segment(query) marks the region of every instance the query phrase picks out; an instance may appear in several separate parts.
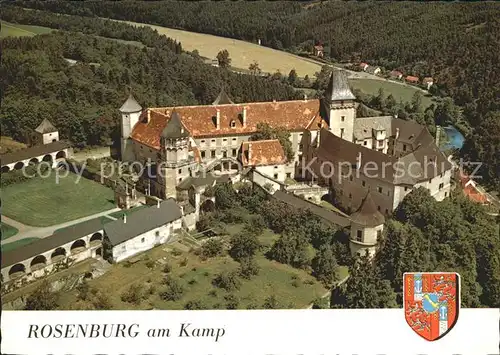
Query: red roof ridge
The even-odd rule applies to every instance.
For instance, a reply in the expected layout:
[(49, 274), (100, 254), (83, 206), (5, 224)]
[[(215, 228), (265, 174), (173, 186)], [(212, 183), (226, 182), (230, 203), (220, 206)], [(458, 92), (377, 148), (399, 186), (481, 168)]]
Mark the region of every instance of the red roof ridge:
[(318, 99), (311, 99), (303, 100), (297, 99), (299, 100), (267, 101), (251, 102), (241, 103), (227, 104), (213, 105), (209, 104), (205, 105), (198, 105), (176, 106), (154, 107), (147, 108), (163, 114), (161, 110), (164, 110), (178, 108), (185, 108), (208, 107), (213, 107), (215, 108), (221, 106), (239, 106), (252, 105), (275, 104), (296, 103), (311, 102), (320, 100)]

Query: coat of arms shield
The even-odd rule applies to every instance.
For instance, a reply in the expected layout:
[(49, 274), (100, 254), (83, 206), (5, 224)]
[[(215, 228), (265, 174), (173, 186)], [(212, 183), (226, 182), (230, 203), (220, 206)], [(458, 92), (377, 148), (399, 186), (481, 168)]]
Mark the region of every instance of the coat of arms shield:
[(434, 341), (443, 337), (453, 328), (457, 321), (460, 307), (460, 276), (455, 272), (444, 273), (405, 273), (403, 277), (403, 298), (405, 317), (408, 324), (418, 335), (429, 341)]

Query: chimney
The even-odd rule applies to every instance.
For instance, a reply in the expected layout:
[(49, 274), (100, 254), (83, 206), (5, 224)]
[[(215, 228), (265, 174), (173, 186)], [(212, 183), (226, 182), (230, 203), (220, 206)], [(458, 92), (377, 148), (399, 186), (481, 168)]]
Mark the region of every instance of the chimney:
[(247, 108), (245, 107), (243, 107), (242, 119), (242, 123), (243, 127), (246, 127), (247, 115)]
[(216, 112), (216, 129), (220, 129), (220, 109), (217, 109)]
[(248, 154), (247, 154), (248, 156), (248, 161), (250, 164), (251, 158), (251, 146), (249, 143), (248, 148), (248, 152), (247, 150)]
[(307, 94), (304, 94), (304, 101), (307, 101), (308, 97)]
[(149, 123), (151, 118), (151, 113), (150, 109), (147, 109), (147, 114), (146, 123)]
[(399, 140), (400, 130), (399, 128), (396, 128), (396, 132), (395, 137), (396, 141), (398, 138)]
[(276, 99), (273, 99), (273, 103), (276, 103)]
[(356, 169), (359, 170), (361, 166), (361, 162), (362, 156), (361, 150), (358, 154), (356, 165)]
[(160, 208), (160, 199), (158, 199), (157, 202), (157, 208)]
[(127, 221), (127, 217), (126, 213), (124, 213), (123, 218), (124, 223), (125, 225)]

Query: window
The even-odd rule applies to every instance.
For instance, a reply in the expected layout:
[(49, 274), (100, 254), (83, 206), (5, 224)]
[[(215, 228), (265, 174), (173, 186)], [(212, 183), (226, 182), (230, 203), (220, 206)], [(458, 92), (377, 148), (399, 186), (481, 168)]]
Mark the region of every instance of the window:
[(278, 166), (274, 166), (274, 169), (278, 169)]
[(276, 172), (274, 175), (274, 179), (278, 179), (278, 175)]
[(182, 174), (182, 169), (178, 169), (178, 173), (181, 174)]
[(444, 185), (444, 183), (440, 183), (439, 186), (439, 190), (443, 189)]
[(383, 193), (383, 188), (379, 186), (378, 185), (377, 189), (379, 193)]
[(227, 158), (227, 151), (223, 151), (223, 157), (226, 158)]
[(352, 199), (352, 194), (350, 192), (349, 197), (349, 199)]
[(406, 144), (403, 144), (403, 151), (406, 151), (407, 149), (407, 148)]
[(381, 211), (381, 207), (379, 205), (377, 209), (379, 210), (377, 211)]
[(143, 236), (141, 239), (142, 244), (143, 243), (145, 242), (145, 238)]
[(404, 190), (406, 193), (409, 189), (407, 186), (405, 186)]
[(213, 150), (211, 152), (211, 157), (214, 158), (216, 157), (216, 152), (217, 151)]
[(149, 149), (149, 152), (152, 153), (152, 149)]
[(179, 178), (178, 181), (181, 182), (182, 180), (182, 178)]
[(432, 183), (432, 178), (430, 178), (428, 182), (431, 183)]
[(235, 157), (237, 156), (237, 149), (232, 149), (232, 156)]
[(357, 236), (356, 240), (358, 241), (362, 241), (363, 234), (361, 230), (358, 230), (357, 232)]
[(143, 149), (143, 146), (141, 144), (140, 148)]
[(235, 142), (237, 141), (237, 138), (232, 138), (232, 141)]
[(230, 123), (231, 128), (235, 128), (236, 127), (236, 123), (233, 119)]
[(362, 184), (362, 186), (365, 187), (366, 185), (366, 183), (363, 179)]
[(345, 120), (345, 116), (341, 116), (341, 122), (344, 122)]
[(341, 128), (340, 131), (340, 137), (343, 138), (344, 134), (344, 128)]
[(291, 173), (286, 173), (286, 177), (289, 178), (291, 178)]
[(385, 212), (386, 215), (390, 214), (389, 213), (388, 209), (386, 209)]
[(206, 154), (204, 150), (202, 150), (201, 153), (201, 158), (205, 158), (205, 156)]
[(160, 234), (160, 232), (158, 231), (157, 232), (156, 230), (155, 235), (157, 238)]
[(216, 142), (216, 139), (212, 139), (211, 142), (213, 144), (217, 143)]
[(201, 140), (201, 144), (205, 144), (205, 140)]
[(301, 151), (303, 149), (303, 145), (301, 142), (299, 145), (299, 150)]
[(448, 195), (447, 191), (446, 193), (445, 191), (445, 197), (449, 196)]
[(443, 173), (441, 173), (440, 176), (441, 179), (443, 177)]
[(224, 138), (223, 141), (225, 144), (227, 142), (227, 138)]
[(364, 146), (366, 146), (368, 142), (365, 140), (363, 143)]

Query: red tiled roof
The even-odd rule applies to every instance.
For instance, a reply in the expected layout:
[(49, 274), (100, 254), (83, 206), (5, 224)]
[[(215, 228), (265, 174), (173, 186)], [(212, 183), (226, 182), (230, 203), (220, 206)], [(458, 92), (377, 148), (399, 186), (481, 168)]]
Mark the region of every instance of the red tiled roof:
[(478, 191), (476, 187), (471, 184), (468, 184), (463, 190), (464, 194), (471, 200), (475, 202), (483, 204), (488, 203), (488, 200), (485, 195)]
[(391, 71), (390, 75), (395, 76), (402, 76), (403, 74), (399, 71), (394, 70), (392, 71)]
[[(206, 106), (195, 106), (175, 107), (175, 111), (180, 115), (182, 123), (193, 137), (214, 136), (245, 134), (249, 135), (257, 131), (257, 123), (267, 123), (272, 127), (282, 127), (289, 131), (313, 130), (318, 129), (322, 119), (319, 113), (320, 107), (320, 100), (307, 100), (268, 102)], [(139, 121), (134, 127), (131, 138), (154, 149), (160, 149), (160, 136), (167, 123), (174, 108), (168, 107), (164, 108), (150, 108), (150, 121), (145, 120), (146, 112), (143, 112)], [(216, 128), (215, 119), (218, 109), (220, 113), (220, 129)], [(246, 108), (246, 124), (243, 126), (243, 108)], [(234, 120), (234, 127), (230, 126)]]
[(285, 164), (286, 158), (283, 148), (278, 139), (273, 140), (249, 141), (243, 142), (241, 152), (242, 152), (241, 159), (244, 166), (255, 166)]
[(418, 82), (419, 80), (419, 78), (414, 76), (407, 76), (406, 79), (406, 81), (414, 82)]
[(362, 67), (368, 66), (368, 64), (366, 63), (360, 63), (359, 66)]

